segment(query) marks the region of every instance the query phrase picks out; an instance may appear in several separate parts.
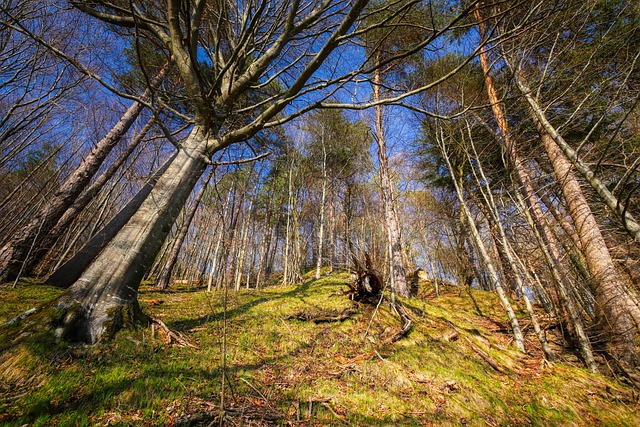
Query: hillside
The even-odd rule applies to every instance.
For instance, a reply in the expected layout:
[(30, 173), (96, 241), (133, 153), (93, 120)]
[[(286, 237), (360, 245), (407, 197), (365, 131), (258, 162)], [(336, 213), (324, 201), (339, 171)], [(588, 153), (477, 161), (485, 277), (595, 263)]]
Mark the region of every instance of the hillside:
[[(408, 335), (390, 343), (401, 322), (386, 303), (376, 307), (356, 305), (340, 294), (350, 276), (343, 272), (298, 285), (227, 294), (183, 287), (164, 294), (143, 286), (139, 297), (144, 310), (179, 334), (183, 341), (170, 343), (160, 327), (120, 332), (113, 342), (82, 348), (57, 343), (52, 332), (39, 326), (47, 323), (47, 309), (18, 324), (0, 329), (0, 376), (1, 380), (0, 423), (4, 425), (156, 425), (319, 426), (323, 425), (380, 426), (502, 426), (640, 426), (640, 406), (637, 392), (617, 382), (581, 369), (572, 353), (561, 354), (564, 360), (550, 366), (543, 361), (531, 328), (526, 328), (530, 355), (520, 355), (511, 347), (501, 306), (494, 294), (448, 286), (442, 287), (438, 298), (428, 282), (419, 283), (419, 297), (404, 301), (414, 323)], [(16, 288), (0, 287), (0, 319), (3, 323), (35, 305), (53, 299), (60, 291), (21, 281)], [(562, 343), (549, 331), (558, 352)], [(221, 395), (226, 412), (220, 420)]]

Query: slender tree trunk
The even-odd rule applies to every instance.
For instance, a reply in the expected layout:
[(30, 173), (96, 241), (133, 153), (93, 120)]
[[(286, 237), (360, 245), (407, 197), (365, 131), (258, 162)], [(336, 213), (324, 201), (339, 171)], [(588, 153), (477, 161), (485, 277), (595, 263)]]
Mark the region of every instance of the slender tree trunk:
[(222, 212), (220, 216), (217, 221), (216, 230), (218, 230), (218, 236), (216, 240), (216, 244), (213, 255), (211, 268), (208, 279), (207, 291), (211, 292), (214, 277), (218, 268), (219, 251), (224, 238), (225, 231), (224, 226), (228, 207), (230, 203), (230, 199), (231, 193), (229, 193), (223, 206)]
[(208, 132), (201, 125), (196, 125), (185, 142), (183, 148), (158, 181), (150, 195), (122, 229), (59, 300), (56, 305), (59, 313), (61, 336), (68, 341), (94, 343), (105, 337), (109, 337), (124, 325), (140, 321), (143, 317), (137, 301), (137, 290), (141, 280), (154, 260), (181, 208), (206, 167), (207, 148), (212, 146), (213, 141), (208, 141)]
[(325, 213), (326, 205), (327, 179), (327, 156), (324, 138), (324, 133), (323, 131), (322, 140), (323, 159), (322, 172), (322, 186), (320, 210), (319, 228), (318, 237), (318, 248), (316, 268), (315, 279), (318, 280), (321, 276), (321, 271), (323, 254), (324, 232)]
[(561, 185), (565, 201), (574, 220), (584, 251), (585, 260), (592, 279), (590, 283), (594, 297), (601, 312), (599, 316), (600, 327), (612, 334), (611, 341), (614, 353), (622, 360), (632, 366), (638, 366), (640, 362), (636, 341), (637, 335), (637, 323), (640, 319), (637, 314), (638, 308), (625, 293), (625, 286), (619, 278), (598, 224), (592, 212), (572, 171), (572, 165), (544, 129), (540, 128), (541, 134), (541, 141), (554, 167), (556, 179)]
[[(379, 171), (381, 184), (381, 192), (383, 203), (390, 255), (391, 270), (390, 275), (392, 289), (400, 295), (404, 297), (410, 297), (411, 293), (406, 278), (406, 273), (403, 262), (403, 248), (401, 238), (400, 228), (393, 195), (393, 189), (389, 172), (389, 164), (387, 154), (386, 139), (384, 130), (382, 105), (376, 105), (375, 110), (375, 138), (378, 148)], [(374, 73), (374, 81), (373, 85), (374, 93), (374, 101), (381, 101), (381, 88), (380, 53), (376, 53), (377, 67)]]
[(160, 289), (167, 289), (174, 269), (178, 260), (178, 256), (188, 232), (189, 228), (198, 209), (201, 200), (216, 169), (212, 167), (203, 184), (196, 195), (194, 202), (185, 216), (183, 223), (175, 240), (171, 251), (165, 265), (156, 281), (155, 286)]
[(247, 213), (244, 219), (243, 229), (241, 235), (239, 252), (238, 259), (238, 265), (236, 270), (235, 287), (236, 292), (240, 290), (243, 269), (244, 269), (246, 258), (247, 238), (250, 225), (252, 217), (252, 211), (255, 195), (249, 202)]
[(293, 192), (293, 176), (294, 162), (291, 161), (288, 172), (288, 179), (287, 192), (288, 196), (287, 201), (287, 216), (285, 236), (285, 247), (282, 284), (285, 286), (289, 284), (291, 241), (291, 223)]
[(566, 310), (571, 326), (577, 338), (580, 353), (586, 366), (593, 372), (598, 372), (591, 345), (578, 310), (574, 301), (569, 292), (569, 288), (565, 284), (560, 272), (556, 266), (557, 265), (547, 245), (528, 211), (525, 207), (521, 197), (518, 195), (518, 199), (521, 205), (521, 209), (531, 227), (538, 242), (540, 248), (549, 266), (556, 285), (563, 309)]
[(442, 153), (453, 177), (454, 184), (462, 212), (465, 216), (478, 250), (488, 271), (489, 276), (501, 302), (507, 313), (514, 335), (514, 342), (519, 351), (526, 352), (524, 344), (524, 338), (518, 321), (514, 311), (505, 293), (497, 271), (492, 262), (488, 252), (476, 225), (476, 223), (470, 211), (463, 195), (463, 190), (456, 175), (453, 167), (450, 162), (443, 137), (439, 136)]
[(514, 281), (517, 289), (521, 294), (532, 323), (535, 332), (542, 347), (547, 360), (551, 361), (555, 358), (548, 345), (544, 333), (540, 327), (531, 303), (527, 295), (524, 284), (520, 276), (517, 271), (516, 256), (510, 245), (505, 231), (487, 178), (482, 167), (482, 163), (472, 140), (471, 144), (475, 158), (478, 160), (477, 165), (482, 180), (476, 178), (478, 185), (484, 184), (485, 189), (480, 206), (484, 206), (484, 214), (488, 221), (493, 233), (495, 245), (500, 257), (505, 265), (505, 270), (511, 275), (510, 279)]

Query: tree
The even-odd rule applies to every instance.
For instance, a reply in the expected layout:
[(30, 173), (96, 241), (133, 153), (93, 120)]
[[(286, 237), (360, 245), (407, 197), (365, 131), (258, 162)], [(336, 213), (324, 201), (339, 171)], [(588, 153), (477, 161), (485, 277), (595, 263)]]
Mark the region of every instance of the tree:
[(377, 145), (380, 186), (388, 242), (390, 269), (390, 280), (392, 293), (397, 292), (400, 296), (409, 297), (412, 293), (406, 279), (400, 223), (390, 172), (382, 102), (383, 96), (382, 90), (388, 83), (384, 79), (390, 77), (394, 71), (402, 73), (402, 65), (392, 60), (398, 53), (412, 48), (416, 40), (420, 40), (424, 28), (420, 22), (427, 17), (413, 1), (401, 1), (399, 2), (377, 2), (373, 5), (369, 20), (375, 24), (384, 23), (390, 24), (388, 28), (383, 28), (367, 34), (365, 38), (365, 44), (375, 64), (372, 81), (375, 116), (373, 130), (374, 139)]
[[(502, 58), (514, 75), (514, 80), (517, 90), (529, 107), (530, 115), (551, 165), (555, 181), (559, 186), (574, 224), (591, 279), (589, 283), (592, 294), (596, 302), (596, 318), (599, 329), (609, 336), (610, 350), (616, 359), (631, 366), (639, 365), (637, 340), (640, 321), (640, 309), (628, 294), (628, 288), (616, 268), (598, 222), (573, 170), (577, 166), (602, 198), (603, 192), (593, 174), (583, 167), (564, 139), (552, 124), (540, 103), (540, 98), (546, 96), (553, 100), (546, 92), (555, 89), (551, 82), (557, 82), (557, 86), (563, 87), (563, 73), (556, 63), (560, 61), (555, 52), (565, 50), (568, 42), (572, 50), (583, 51), (584, 56), (569, 55), (568, 65), (577, 73), (571, 80), (565, 90), (571, 90), (574, 96), (581, 97), (583, 92), (583, 84), (593, 88), (593, 80), (582, 83), (582, 71), (586, 71), (592, 62), (601, 63), (606, 69), (608, 52), (602, 55), (600, 43), (607, 44), (607, 34), (598, 34), (600, 26), (593, 24), (593, 12), (602, 6), (595, 4), (566, 5), (563, 26), (567, 29), (563, 38), (540, 37), (533, 46), (516, 43), (502, 48)], [(619, 204), (605, 198), (607, 203), (628, 229), (632, 230), (633, 218), (619, 208)], [(590, 88), (589, 93), (578, 99), (578, 106), (569, 117), (579, 123), (584, 117), (580, 111), (594, 94)], [(605, 116), (601, 116), (594, 124), (589, 125), (581, 145), (594, 138)], [(570, 109), (574, 101), (561, 99), (562, 106), (550, 104), (545, 109), (554, 113), (555, 108)], [(542, 84), (533, 92), (529, 82), (535, 73), (540, 73)], [(543, 65), (539, 60), (540, 52), (547, 55)], [(586, 26), (575, 26), (575, 22), (583, 22)], [(569, 133), (573, 125), (564, 124)], [(592, 106), (597, 112), (599, 103)], [(515, 60), (516, 51), (520, 61)], [(588, 120), (593, 121), (593, 115)]]
[(356, 175), (366, 169), (370, 161), (367, 148), (370, 143), (370, 137), (367, 126), (361, 122), (352, 122), (345, 115), (343, 110), (337, 109), (328, 109), (315, 112), (309, 115), (305, 125), (305, 129), (309, 136), (306, 146), (308, 163), (311, 175), (319, 176), (321, 190), (318, 226), (318, 246), (316, 262), (316, 278), (320, 278), (320, 271), (323, 261), (323, 247), (325, 239), (324, 232), (326, 214), (330, 215), (330, 240), (331, 244), (329, 257), (331, 266), (335, 255), (335, 208), (338, 204), (338, 194), (346, 191)]
[[(264, 128), (279, 124), (289, 119), (278, 116), (299, 94), (313, 91), (318, 85), (331, 84), (341, 79), (323, 82), (311, 78), (335, 49), (349, 41), (349, 32), (367, 2), (360, 0), (339, 5), (326, 1), (313, 5), (286, 2), (251, 4), (245, 11), (225, 2), (212, 4), (202, 1), (184, 3), (170, 0), (165, 3), (155, 2), (133, 9), (109, 2), (79, 1), (72, 3), (81, 11), (110, 24), (133, 30), (133, 35), (143, 33), (164, 47), (173, 57), (194, 112), (194, 125), (178, 153), (135, 214), (57, 303), (62, 334), (64, 339), (92, 343), (109, 336), (125, 324), (136, 322), (143, 317), (137, 303), (137, 289), (141, 279), (150, 267), (179, 211), (206, 167), (208, 158), (214, 153), (232, 144), (248, 139)], [(266, 101), (253, 102), (247, 95), (251, 89), (265, 88), (263, 82), (278, 78), (285, 79), (290, 75), (294, 77)], [(201, 25), (205, 21), (219, 23), (210, 31)], [(299, 52), (299, 40), (304, 40), (308, 50)], [(299, 115), (302, 111), (295, 111), (287, 117)], [(290, 66), (286, 60), (297, 58)]]

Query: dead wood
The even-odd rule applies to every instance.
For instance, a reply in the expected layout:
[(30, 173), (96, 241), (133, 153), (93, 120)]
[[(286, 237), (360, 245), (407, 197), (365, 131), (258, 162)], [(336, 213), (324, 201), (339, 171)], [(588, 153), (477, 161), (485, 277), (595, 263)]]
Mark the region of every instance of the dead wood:
[(5, 325), (11, 325), (18, 322), (23, 320), (29, 316), (36, 313), (36, 308), (32, 308), (28, 310), (13, 318), (5, 323)]
[(285, 317), (286, 320), (292, 320), (311, 321), (317, 324), (319, 323), (338, 322), (343, 321), (352, 317), (357, 311), (351, 308), (347, 308), (340, 312), (336, 310), (332, 310), (321, 312), (313, 313), (301, 312), (297, 314)]
[(352, 256), (352, 260), (354, 268), (352, 272), (356, 277), (354, 281), (348, 284), (350, 291), (349, 295), (350, 299), (359, 302), (363, 302), (371, 304), (377, 304), (379, 300), (379, 296), (383, 289), (383, 282), (378, 272), (374, 269), (369, 255), (365, 253), (365, 265), (363, 266), (356, 256)]
[(240, 421), (244, 426), (255, 425), (277, 425), (285, 417), (281, 414), (261, 407), (226, 407), (224, 410), (218, 409), (202, 411), (183, 415), (174, 420), (173, 427), (187, 427), (199, 425), (227, 425), (230, 420), (232, 425), (238, 425), (234, 423)]
[(505, 375), (509, 375), (509, 372), (496, 361), (488, 354), (479, 348), (473, 345), (473, 343), (468, 339), (466, 339), (471, 349), (477, 354), (488, 364), (496, 371)]
[(187, 347), (197, 349), (198, 347), (190, 343), (187, 339), (182, 333), (178, 331), (174, 331), (167, 327), (165, 323), (158, 319), (151, 319), (152, 337), (155, 336), (156, 329), (156, 325), (159, 327), (158, 334), (161, 339), (165, 345), (170, 345), (173, 343), (181, 347)]

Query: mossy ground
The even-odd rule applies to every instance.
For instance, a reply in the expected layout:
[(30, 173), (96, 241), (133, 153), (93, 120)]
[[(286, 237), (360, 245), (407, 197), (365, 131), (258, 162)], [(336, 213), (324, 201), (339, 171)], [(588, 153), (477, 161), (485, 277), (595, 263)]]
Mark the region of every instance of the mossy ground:
[[(567, 362), (545, 365), (533, 335), (527, 335), (531, 356), (516, 353), (504, 328), (507, 322), (496, 297), (489, 293), (444, 287), (438, 299), (423, 282), (419, 297), (405, 301), (415, 324), (409, 334), (393, 344), (385, 342), (401, 324), (387, 303), (376, 309), (359, 305), (355, 316), (337, 323), (319, 323), (290, 319), (299, 314), (351, 308), (353, 303), (340, 294), (349, 275), (343, 272), (292, 286), (225, 294), (183, 287), (164, 294), (143, 285), (139, 297), (143, 310), (183, 335), (198, 348), (167, 346), (149, 328), (119, 332), (113, 341), (89, 347), (75, 347), (57, 342), (49, 328), (34, 328), (15, 341), (18, 326), (3, 329), (0, 339), (15, 340), (0, 352), (0, 425), (168, 425), (183, 415), (220, 410), (224, 372), (224, 406), (228, 409), (226, 425), (487, 426), (626, 426), (640, 426), (640, 406), (633, 390)], [(22, 281), (16, 288), (0, 287), (0, 323), (38, 304), (57, 297), (61, 291)], [(478, 353), (480, 349), (507, 372), (499, 373)], [(31, 322), (46, 324), (44, 316)]]

